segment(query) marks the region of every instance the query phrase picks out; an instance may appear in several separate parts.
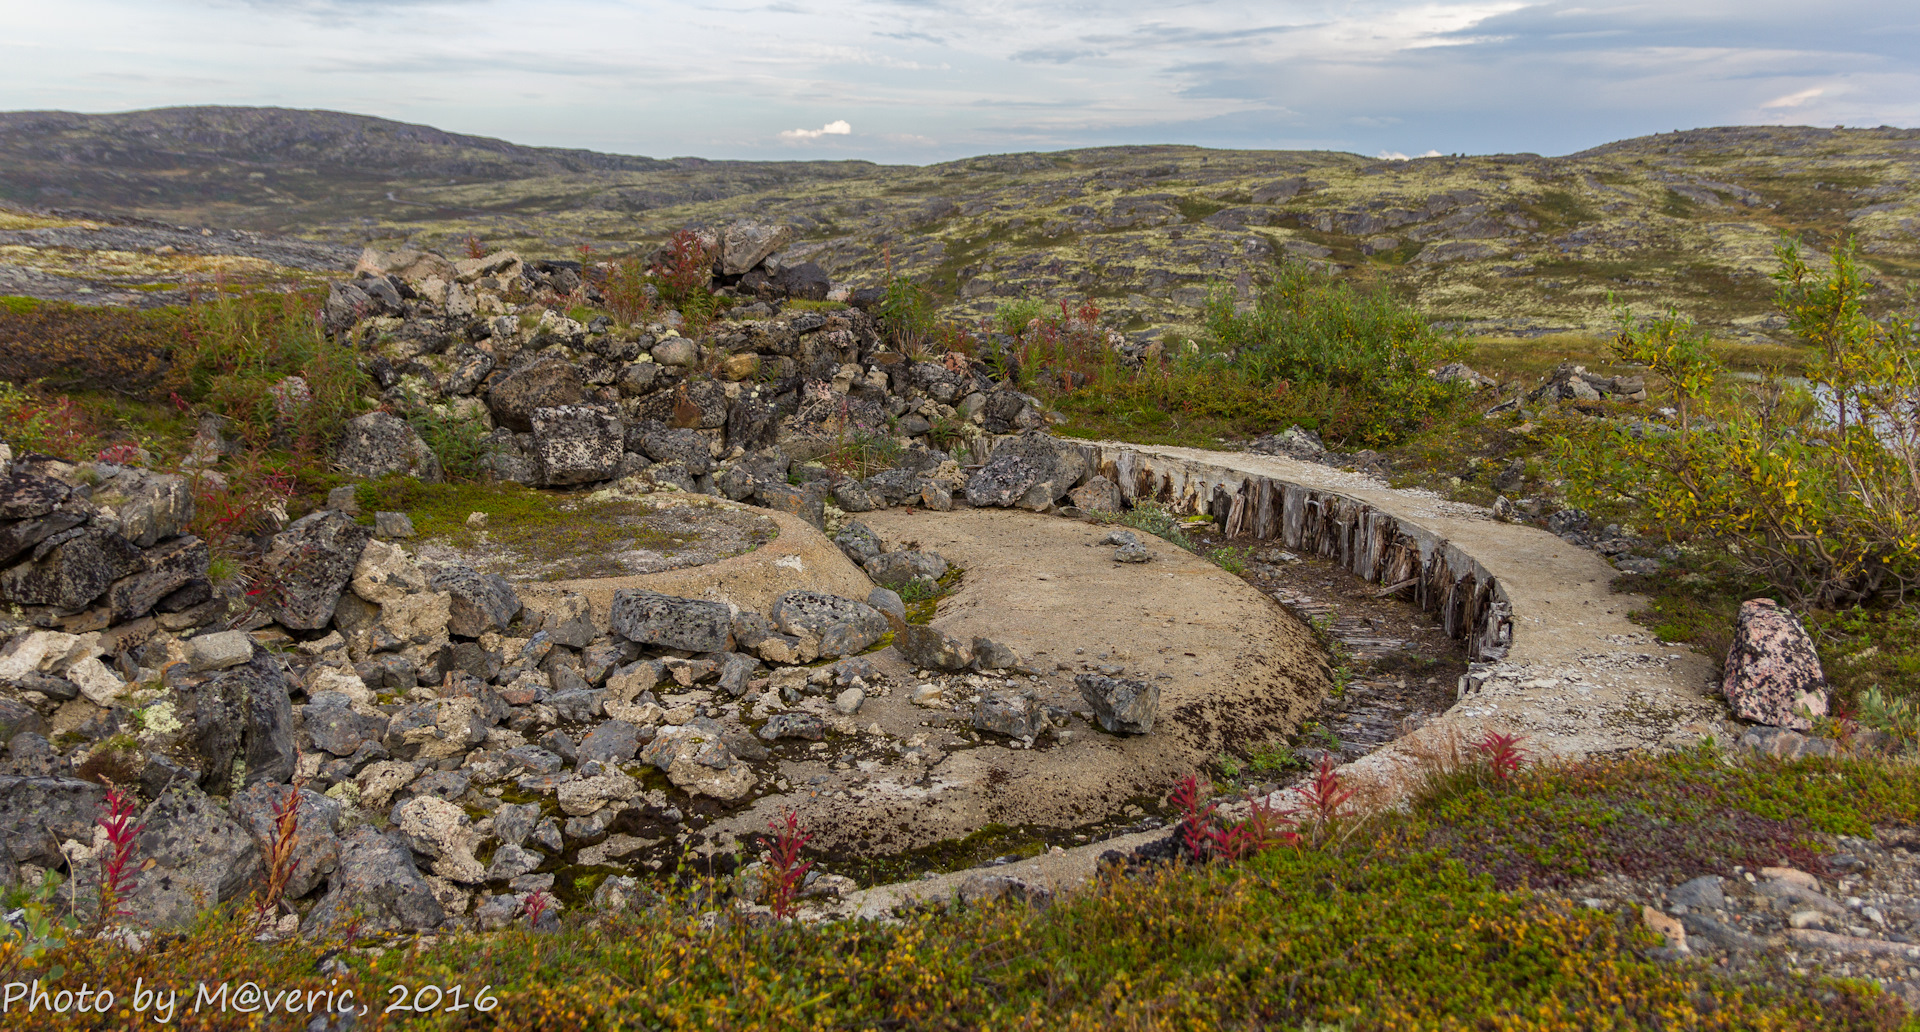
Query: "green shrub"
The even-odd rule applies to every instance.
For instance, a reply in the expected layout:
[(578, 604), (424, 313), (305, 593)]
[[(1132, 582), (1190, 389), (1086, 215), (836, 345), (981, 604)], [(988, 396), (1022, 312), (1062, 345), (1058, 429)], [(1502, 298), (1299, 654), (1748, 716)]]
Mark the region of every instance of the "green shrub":
[(1206, 307), (1205, 323), (1212, 336), (1211, 344), (1181, 351), (1175, 359), (1187, 369), (1207, 369), (1218, 379), (1232, 379), (1260, 387), (1318, 384), (1344, 395), (1345, 400), (1368, 414), (1345, 435), (1372, 445), (1391, 441), (1414, 429), (1457, 398), (1459, 387), (1438, 382), (1429, 374), (1435, 366), (1456, 359), (1464, 350), (1458, 341), (1441, 337), (1420, 313), (1387, 293), (1365, 293), (1299, 263), (1286, 263), (1261, 291), (1250, 309), (1242, 311), (1229, 290), (1215, 289)]
[(488, 474), (494, 450), (491, 440), (492, 429), (476, 415), (463, 418), (452, 413), (450, 409), (419, 408), (409, 415), (409, 421), (438, 459), (446, 476), (455, 480), (479, 480)]
[(273, 444), (304, 455), (324, 454), (348, 420), (364, 407), (362, 397), (370, 382), (358, 366), (353, 347), (329, 340), (319, 326), (313, 296), (302, 294), (236, 296), (221, 293), (212, 300), (189, 308), (172, 372), (187, 398), (233, 420), (240, 434), (254, 445)]
[(1858, 703), (1858, 720), (1865, 726), (1884, 731), (1904, 741), (1910, 742), (1920, 739), (1920, 706), (1908, 699), (1891, 697), (1875, 684), (1861, 693)]
[(1206, 558), (1225, 571), (1237, 576), (1244, 574), (1253, 551), (1250, 547), (1240, 546), (1223, 546), (1211, 549), (1206, 554)]
[(1778, 305), (1798, 335), (1819, 350), (1807, 364), (1807, 378), (1827, 403), (1808, 406), (1770, 382), (1732, 397), (1716, 392), (1720, 366), (1706, 351), (1705, 335), (1676, 314), (1638, 324), (1623, 314), (1613, 350), (1623, 359), (1647, 365), (1664, 383), (1678, 414), (1668, 429), (1611, 422), (1557, 438), (1554, 447), (1575, 505), (1634, 505), (1646, 520), (1683, 535), (1722, 543), (1741, 566), (1796, 602), (1824, 606), (1859, 602), (1920, 587), (1920, 401), (1920, 354), (1909, 319), (1870, 320), (1861, 309), (1869, 291), (1851, 245), (1835, 250), (1831, 274), (1815, 276), (1791, 241), (1781, 242)]
[(843, 427), (837, 441), (828, 453), (821, 457), (820, 462), (828, 468), (858, 479), (863, 479), (885, 470), (894, 468), (898, 463), (903, 450), (899, 440), (882, 428)]
[(1045, 312), (1045, 303), (1038, 298), (1023, 298), (1015, 301), (1005, 302), (998, 305), (993, 317), (996, 329), (1005, 334), (1017, 337), (1023, 334), (1031, 322)]
[(1189, 551), (1197, 551), (1197, 544), (1182, 531), (1181, 517), (1152, 501), (1142, 501), (1122, 513), (1097, 514), (1102, 522), (1126, 526), (1154, 535)]
[(917, 358), (924, 357), (927, 344), (937, 326), (935, 298), (924, 286), (902, 277), (889, 277), (884, 294), (875, 311), (881, 327), (894, 347), (907, 355)]

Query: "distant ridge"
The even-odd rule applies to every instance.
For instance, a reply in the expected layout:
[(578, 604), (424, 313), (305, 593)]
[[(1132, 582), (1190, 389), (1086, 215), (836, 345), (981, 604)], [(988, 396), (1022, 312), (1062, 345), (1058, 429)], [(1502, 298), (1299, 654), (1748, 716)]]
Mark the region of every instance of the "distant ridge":
[(0, 112), (0, 148), (14, 155), (89, 167), (148, 172), (234, 162), (267, 165), (341, 166), (362, 172), (401, 176), (451, 176), (496, 179), (595, 171), (658, 171), (678, 164), (646, 157), (598, 153), (591, 150), (529, 147), (493, 138), (453, 133), (429, 126), (336, 111), (246, 107), (201, 106), (164, 108), (113, 114), (86, 114), (58, 111)]
[(630, 212), (736, 195), (790, 184), (865, 175), (882, 166), (863, 161), (715, 161), (694, 157), (664, 159), (563, 148), (533, 147), (360, 114), (291, 108), (199, 106), (100, 114), (48, 111), (0, 112), (0, 199), (27, 206), (127, 212), (173, 222), (192, 221), (278, 232), (297, 232), (345, 218), (385, 221), (398, 217), (466, 217), (497, 210), (484, 202), (448, 207), (399, 196), (417, 188), (484, 183), (550, 183), (548, 209), (589, 208)]

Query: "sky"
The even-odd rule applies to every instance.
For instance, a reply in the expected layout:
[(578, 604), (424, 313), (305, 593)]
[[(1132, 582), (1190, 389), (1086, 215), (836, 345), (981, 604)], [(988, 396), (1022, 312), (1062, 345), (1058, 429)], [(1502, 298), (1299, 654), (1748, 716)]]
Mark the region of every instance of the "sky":
[(1178, 143), (1230, 148), (1342, 150), (1387, 157), (1440, 153), (1567, 153), (1625, 137), (1730, 123), (1920, 127), (1920, 3), (1915, 0), (1666, 0), (1650, 3), (1560, 0), (794, 0), (670, 3), (624, 0), (0, 0), (0, 110), (46, 109), (103, 112), (204, 103), (346, 110), (524, 143), (666, 157), (860, 159), (918, 164), (980, 154), (1119, 144)]

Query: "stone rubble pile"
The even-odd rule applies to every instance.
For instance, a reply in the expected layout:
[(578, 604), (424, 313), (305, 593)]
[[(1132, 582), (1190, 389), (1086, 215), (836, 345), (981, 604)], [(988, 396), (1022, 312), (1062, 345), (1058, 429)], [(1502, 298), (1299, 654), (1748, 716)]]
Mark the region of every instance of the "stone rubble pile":
[[(852, 513), (900, 503), (945, 509), (963, 491), (973, 504), (1050, 506), (1085, 479), (1084, 463), (1057, 462), (1058, 445), (1006, 445), (1000, 436), (1044, 429), (1050, 418), (1037, 400), (993, 379), (986, 364), (956, 354), (902, 353), (886, 344), (874, 319), (858, 307), (808, 305), (827, 293), (817, 267), (781, 265), (778, 252), (792, 236), (786, 228), (742, 221), (711, 236), (717, 257), (710, 283), (718, 296), (738, 302), (696, 340), (681, 334), (682, 317), (671, 310), (624, 328), (603, 315), (584, 325), (564, 315), (569, 302), (604, 301), (596, 270), (568, 262), (525, 260), (509, 251), (454, 262), (430, 252), (366, 252), (352, 281), (333, 284), (324, 311), (327, 331), (357, 347), (386, 407), (476, 423), (486, 434), (493, 476), (537, 487), (574, 487), (614, 481), (725, 496), (817, 519), (826, 504)], [(341, 468), (364, 478), (402, 472), (433, 480), (442, 475), (429, 449), (403, 418), (376, 411), (353, 420), (334, 458)], [(831, 473), (808, 462), (855, 444), (904, 442), (894, 468), (864, 479)], [(993, 466), (991, 473), (962, 476), (961, 466)]]
[[(109, 779), (151, 805), (141, 855), (154, 861), (130, 905), (136, 922), (161, 930), (189, 922), (197, 900), (214, 905), (252, 890), (271, 841), (275, 803), (299, 791), (300, 868), (288, 891), (307, 930), (334, 928), (358, 907), (369, 931), (490, 926), (528, 892), (553, 886), (560, 867), (661, 865), (664, 852), (697, 842), (700, 817), (790, 788), (778, 774), (780, 759), (834, 734), (913, 766), (941, 759), (923, 740), (895, 741), (855, 720), (866, 699), (893, 691), (861, 654), (891, 643), (923, 672), (943, 708), (974, 707), (974, 729), (1029, 748), (1043, 734), (1064, 742), (1069, 714), (1049, 712), (1001, 676), (1035, 673), (1005, 645), (912, 623), (897, 591), (938, 592), (951, 567), (936, 552), (885, 548), (866, 526), (849, 521), (836, 543), (877, 582), (867, 600), (789, 590), (764, 613), (634, 589), (618, 590), (603, 624), (577, 594), (531, 610), (508, 580), (451, 562), (421, 563), (398, 542), (412, 530), (398, 514), (377, 513), (381, 534), (335, 507), (296, 518), (264, 543), (247, 591), (211, 582), (206, 544), (186, 533), (193, 502), (182, 478), (109, 465), (7, 457), (0, 535), (12, 550), (2, 584), (10, 610), (0, 656), (0, 885), (63, 869), (90, 895), (92, 826)], [(1005, 438), (980, 489), (1034, 508), (1051, 506), (1091, 477), (1078, 448), (1033, 433)], [(1157, 697), (1091, 694), (1113, 730), (1146, 733)]]
[[(938, 592), (950, 566), (931, 551), (889, 550), (855, 522), (838, 543), (877, 584), (869, 600), (789, 591), (764, 614), (634, 590), (620, 591), (604, 626), (577, 595), (535, 612), (506, 580), (456, 563), (421, 563), (397, 542), (413, 534), (404, 514), (378, 513), (369, 528), (340, 497), (263, 537), (244, 577), (215, 585), (208, 546), (189, 532), (195, 501), (186, 476), (13, 454), (0, 449), (0, 885), (58, 867), (81, 881), (99, 876), (87, 850), (107, 779), (149, 801), (152, 871), (132, 905), (137, 920), (162, 928), (186, 921), (191, 897), (218, 904), (256, 883), (276, 801), (298, 786), (303, 861), (295, 885), (307, 928), (329, 928), (363, 905), (370, 928), (417, 929), (497, 919), (500, 896), (550, 886), (557, 866), (625, 862), (662, 841), (684, 845), (694, 809), (739, 805), (764, 792), (780, 751), (836, 735), (867, 735), (854, 719), (866, 698), (889, 691), (859, 654), (891, 642), (930, 679), (1014, 670), (1021, 662), (1006, 646), (909, 622), (902, 599)], [(365, 253), (353, 281), (333, 284), (323, 314), (327, 330), (358, 349), (382, 407), (351, 420), (332, 453), (337, 468), (357, 477), (445, 478), (440, 459), (399, 412), (480, 423), (495, 478), (546, 488), (697, 491), (786, 511), (822, 527), (880, 507), (1015, 506), (1042, 512), (1084, 500), (1118, 507), (1118, 491), (1094, 473), (1085, 448), (1047, 436), (1043, 407), (961, 357), (891, 352), (863, 310), (789, 304), (826, 296), (817, 268), (781, 264), (784, 229), (743, 222), (714, 235), (713, 289), (740, 302), (698, 340), (680, 335), (676, 313), (629, 327), (566, 318), (567, 299), (597, 300), (594, 270), (503, 253), (455, 262), (427, 252)], [(1056, 722), (1020, 696), (970, 694), (977, 729), (1029, 745)], [(852, 443), (887, 448), (892, 464), (856, 477), (814, 461)], [(231, 446), (215, 417), (203, 419), (185, 465), (207, 478)], [(914, 744), (873, 741), (913, 760)], [(1150, 728), (1150, 713), (1115, 726)]]

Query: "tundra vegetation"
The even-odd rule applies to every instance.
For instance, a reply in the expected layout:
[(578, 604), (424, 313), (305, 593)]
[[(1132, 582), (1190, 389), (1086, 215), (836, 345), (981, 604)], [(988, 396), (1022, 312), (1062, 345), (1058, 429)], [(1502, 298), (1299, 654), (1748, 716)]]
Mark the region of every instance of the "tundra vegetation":
[[(1911, 1013), (1864, 981), (1651, 959), (1657, 939), (1628, 914), (1581, 907), (1557, 893), (1595, 878), (1788, 864), (1819, 872), (1831, 837), (1920, 819), (1920, 622), (1911, 597), (1920, 565), (1920, 370), (1909, 313), (1887, 297), (1915, 260), (1876, 201), (1884, 150), (1907, 138), (1862, 132), (1802, 138), (1758, 130), (1616, 145), (1567, 160), (1440, 159), (1385, 165), (1348, 155), (1300, 155), (1289, 180), (1253, 156), (1160, 147), (984, 158), (921, 170), (727, 168), (725, 199), (645, 198), (644, 184), (684, 180), (678, 167), (573, 168), (552, 154), (531, 175), (406, 189), (437, 216), (378, 226), (393, 237), (544, 247), (561, 235), (613, 256), (558, 306), (570, 317), (631, 323), (671, 311), (696, 335), (744, 300), (708, 288), (700, 235), (671, 232), (727, 209), (772, 209), (775, 190), (823, 265), (875, 269), (865, 302), (901, 353), (930, 361), (978, 362), (1065, 417), (1056, 434), (1222, 447), (1295, 426), (1315, 431), (1349, 464), (1537, 520), (1568, 506), (1672, 545), (1668, 569), (1618, 580), (1651, 600), (1641, 618), (1662, 638), (1724, 654), (1739, 601), (1769, 594), (1806, 614), (1838, 700), (1827, 734), (1882, 730), (1904, 745), (1900, 756), (1782, 760), (1705, 751), (1530, 765), (1517, 741), (1491, 739), (1427, 763), (1405, 811), (1379, 809), (1321, 769), (1304, 811), (1223, 821), (1200, 775), (1166, 788), (1185, 829), (1186, 859), (1142, 871), (1117, 869), (1048, 907), (1011, 900), (914, 912), (891, 924), (808, 924), (782, 919), (804, 877), (806, 831), (790, 814), (763, 845), (779, 881), (775, 919), (750, 919), (711, 904), (726, 888), (690, 873), (609, 913), (560, 913), (538, 898), (508, 932), (420, 941), (258, 940), (288, 873), (278, 851), (265, 886), (140, 951), (56, 919), (57, 884), (11, 889), (0, 934), (0, 980), (242, 979), (298, 990), (347, 987), (384, 1005), (390, 984), (486, 987), (497, 1009), (368, 1016), (372, 1027), (641, 1028), (1910, 1028)], [(249, 576), (260, 530), (313, 509), (345, 481), (325, 460), (343, 422), (373, 405), (354, 352), (319, 331), (315, 291), (255, 292), (217, 284), (178, 304), (131, 310), (9, 298), (0, 311), (0, 437), (15, 451), (179, 466), (200, 414), (221, 415), (240, 432), (198, 491), (195, 529), (230, 576)], [(451, 483), (363, 485), (369, 502), (400, 505), (453, 534), (464, 512), (495, 506), (543, 532), (565, 518), (537, 493), (485, 482), (484, 434), (446, 406), (402, 405)], [(1646, 378), (1648, 399), (1543, 397), (1535, 386), (1564, 361)], [(100, 824), (115, 864), (96, 912), (104, 925), (139, 866), (127, 809), (117, 800)], [(886, 433), (847, 429), (825, 462), (866, 471), (889, 462)], [(1438, 208), (1371, 206), (1383, 181), (1414, 191), (1471, 191)], [(611, 199), (519, 213), (539, 184)], [(1189, 547), (1175, 518), (1145, 507), (1116, 518)], [(1393, 235), (1460, 215), (1480, 237)], [(344, 218), (302, 223), (316, 237), (365, 240)], [(1731, 211), (1766, 229), (1767, 260), (1752, 234), (1714, 221)], [(1458, 360), (1488, 376), (1491, 386), (1431, 375)], [(1178, 271), (1182, 286), (1141, 287), (1157, 269)], [(1557, 326), (1573, 332), (1523, 339), (1500, 331)], [(1610, 339), (1589, 332), (1595, 312), (1615, 320)], [(871, 247), (904, 219), (914, 235)], [(1492, 301), (1504, 277), (1531, 285)], [(43, 1027), (105, 1027), (65, 1017)]]

